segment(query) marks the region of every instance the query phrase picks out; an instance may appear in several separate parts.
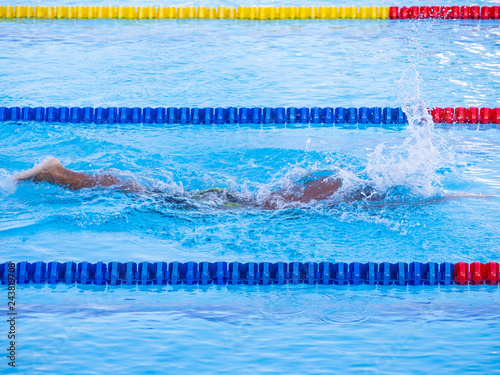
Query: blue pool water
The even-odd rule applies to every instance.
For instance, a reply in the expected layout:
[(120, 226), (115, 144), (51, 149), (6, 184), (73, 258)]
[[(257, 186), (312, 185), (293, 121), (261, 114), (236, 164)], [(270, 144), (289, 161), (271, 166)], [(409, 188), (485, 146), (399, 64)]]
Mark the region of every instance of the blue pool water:
[[(144, 261), (392, 261), (499, 261), (500, 197), (442, 199), (457, 194), (500, 195), (500, 131), (492, 126), (425, 126), (417, 122), (402, 128), (281, 127), (267, 126), (96, 125), (4, 122), (0, 126), (0, 237), (3, 260)], [(427, 106), (499, 106), (500, 72), (499, 25), (498, 21), (362, 21), (358, 20), (262, 22), (240, 21), (0, 21), (1, 105), (110, 106), (404, 106), (411, 111)], [(314, 373), (446, 373), (451, 372), (492, 373), (499, 370), (500, 294), (498, 286), (407, 287), (333, 286), (99, 286), (18, 286), (18, 373), (82, 374), (101, 373)], [(69, 168), (90, 173), (106, 169), (172, 195), (219, 186), (261, 198), (318, 170), (330, 169), (344, 178), (346, 192), (368, 185), (389, 196), (380, 203), (343, 203), (338, 199), (269, 211), (257, 209), (222, 209), (213, 201), (197, 202), (197, 209), (186, 210), (148, 195), (130, 196), (110, 190), (89, 189), (73, 192), (45, 184), (15, 184), (10, 176), (35, 164), (51, 154)], [(341, 2), (334, 5), (383, 5), (375, 2)], [(150, 5), (143, 1), (122, 1), (123, 5)], [(193, 5), (235, 5), (206, 2)]]

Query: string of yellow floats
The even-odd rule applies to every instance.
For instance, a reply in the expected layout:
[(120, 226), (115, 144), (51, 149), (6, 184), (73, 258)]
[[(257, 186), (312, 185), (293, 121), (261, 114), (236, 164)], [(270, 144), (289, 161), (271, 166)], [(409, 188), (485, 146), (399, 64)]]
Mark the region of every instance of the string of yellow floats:
[(261, 20), (308, 19), (385, 19), (389, 18), (389, 7), (320, 7), (236, 7), (162, 7), (151, 6), (147, 7), (103, 6), (58, 6), (54, 7), (46, 6), (0, 6), (0, 18), (9, 19), (138, 19), (238, 19)]

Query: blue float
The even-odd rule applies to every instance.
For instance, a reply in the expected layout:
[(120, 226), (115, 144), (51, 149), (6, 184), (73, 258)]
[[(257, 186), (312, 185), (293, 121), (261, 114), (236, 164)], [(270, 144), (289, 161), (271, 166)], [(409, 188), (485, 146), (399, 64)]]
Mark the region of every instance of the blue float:
[[(218, 124), (223, 124), (225, 123), (224, 108), (216, 108), (215, 113), (215, 123)], [(182, 125), (183, 124), (185, 123), (181, 121)]]
[(21, 120), (26, 122), (31, 120), (31, 113), (32, 111), (30, 107), (23, 107), (21, 110)]
[(310, 116), (311, 118), (310, 122), (316, 124), (322, 123), (323, 122), (322, 109), (321, 109), (318, 107), (313, 107), (315, 108), (311, 108)]
[(106, 120), (105, 111), (107, 110), (103, 109), (105, 108), (99, 107), (95, 109), (95, 123), (97, 124), (101, 124), (105, 122)]
[(230, 124), (234, 124), (239, 122), (237, 116), (237, 108), (233, 107), (231, 107), (226, 110), (225, 109), (226, 115), (225, 114), (226, 122)]
[(7, 108), (5, 107), (0, 107), (0, 121), (6, 121), (7, 119)]
[(289, 123), (293, 124), (297, 122), (297, 119), (296, 108), (292, 107), (291, 108), (287, 108), (287, 116)]
[(263, 123), (265, 124), (269, 124), (275, 121), (272, 120), (274, 120), (272, 116), (272, 108), (266, 107), (263, 111)]
[(262, 123), (262, 108), (256, 107), (250, 109), (250, 113), (251, 123), (255, 124), (259, 124)]
[(132, 123), (139, 123), (143, 122), (142, 117), (142, 109), (137, 107), (133, 107), (131, 112), (132, 112), (131, 124)]
[(309, 123), (310, 121), (309, 112), (309, 108), (303, 108), (300, 108), (299, 120), (300, 123), (305, 124)]
[(333, 108), (329, 107), (328, 107), (324, 109), (324, 118), (323, 122), (326, 124), (331, 124), (335, 123), (335, 112)]

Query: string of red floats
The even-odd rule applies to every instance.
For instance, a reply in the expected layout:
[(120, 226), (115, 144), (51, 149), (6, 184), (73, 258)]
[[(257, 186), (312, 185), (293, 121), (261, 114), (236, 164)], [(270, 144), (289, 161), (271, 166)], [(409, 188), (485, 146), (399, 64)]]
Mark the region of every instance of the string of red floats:
[(392, 19), (468, 19), (500, 19), (500, 6), (440, 6), (424, 6), (398, 7), (394, 6), (389, 8), (389, 18)]
[(480, 108), (472, 107), (468, 108), (462, 107), (453, 108), (449, 107), (443, 108), (436, 107), (429, 110), (435, 123), (481, 123), (486, 124), (491, 123), (496, 124), (500, 124), (500, 108)]
[(487, 284), (496, 285), (500, 282), (499, 263), (495, 262), (481, 263), (477, 261), (470, 264), (463, 262), (456, 263), (454, 269), (454, 280), (456, 285), (466, 285), (470, 284), (475, 285)]

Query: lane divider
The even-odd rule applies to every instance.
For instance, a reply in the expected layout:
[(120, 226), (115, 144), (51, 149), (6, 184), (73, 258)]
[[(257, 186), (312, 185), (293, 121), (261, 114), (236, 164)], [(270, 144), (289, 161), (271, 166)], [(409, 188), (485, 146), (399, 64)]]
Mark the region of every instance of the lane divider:
[[(72, 123), (127, 123), (216, 124), (243, 124), (247, 123), (260, 124), (291, 124), (295, 123), (330, 124), (407, 124), (407, 118), (401, 107), (393, 108), (372, 107), (350, 108), (341, 107), (283, 108), (256, 107), (252, 108), (240, 107), (219, 108), (209, 107), (205, 108), (173, 107), (146, 108), (134, 107), (107, 107), (0, 107), (0, 121), (24, 121)], [(433, 108), (429, 110), (435, 123), (447, 123), (500, 124), (500, 107), (494, 108), (459, 108), (448, 108)]]
[[(112, 285), (155, 284), (159, 285), (172, 284), (202, 285), (215, 284), (221, 285), (228, 284), (268, 285), (273, 284), (315, 284), (356, 285), (360, 284), (377, 285), (496, 285), (500, 284), (499, 262), (482, 263), (474, 262), (470, 264), (463, 262), (454, 264), (449, 262), (439, 263), (429, 262), (393, 263), (385, 262), (381, 263), (305, 262), (259, 262), (184, 262), (111, 262), (107, 263), (100, 261), (96, 263), (82, 262), (46, 262), (40, 261), (32, 263), (24, 261), (16, 264), (15, 276), (18, 284), (40, 283), (48, 283)], [(0, 264), (1, 284), (9, 284), (9, 262)]]
[(493, 19), (498, 20), (500, 16), (500, 6), (438, 6), (368, 7), (343, 6), (337, 7), (254, 7), (176, 7), (161, 7), (91, 6), (8, 6), (0, 6), (0, 18), (9, 19), (129, 19), (236, 19), (259, 20), (322, 19), (477, 19)]

